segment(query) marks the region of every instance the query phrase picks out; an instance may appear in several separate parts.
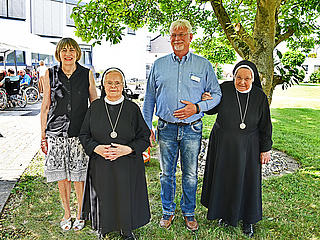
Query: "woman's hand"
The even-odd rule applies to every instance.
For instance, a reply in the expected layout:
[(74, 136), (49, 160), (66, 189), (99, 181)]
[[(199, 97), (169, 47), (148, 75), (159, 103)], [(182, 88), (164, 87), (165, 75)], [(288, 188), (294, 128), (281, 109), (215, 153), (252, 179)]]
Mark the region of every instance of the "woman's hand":
[(261, 164), (265, 164), (269, 162), (271, 158), (271, 154), (269, 153), (272, 151), (267, 151), (269, 152), (261, 152), (260, 154), (260, 158)]
[(122, 156), (128, 155), (129, 154), (133, 152), (133, 149), (132, 151), (131, 147), (124, 145), (113, 143), (111, 143), (111, 147), (109, 147), (107, 152), (106, 159), (110, 159), (108, 160), (113, 161)]
[(41, 149), (44, 154), (47, 155), (48, 149), (48, 143), (46, 138), (42, 138), (44, 139), (41, 139)]
[(206, 92), (202, 94), (201, 100), (204, 101), (208, 100), (212, 100), (213, 98), (209, 92)]
[(110, 145), (97, 145), (99, 146), (95, 147), (94, 152), (103, 157), (103, 158), (107, 158), (108, 153), (108, 149), (112, 146)]

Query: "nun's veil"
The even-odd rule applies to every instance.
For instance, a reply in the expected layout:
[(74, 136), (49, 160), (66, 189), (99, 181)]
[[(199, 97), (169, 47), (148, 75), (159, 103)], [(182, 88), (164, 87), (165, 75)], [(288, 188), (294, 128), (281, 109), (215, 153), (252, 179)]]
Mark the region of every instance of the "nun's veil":
[(235, 75), (235, 71), (243, 66), (245, 68), (249, 68), (254, 74), (254, 80), (252, 84), (262, 89), (262, 87), (258, 71), (256, 65), (252, 62), (248, 60), (243, 60), (239, 62), (235, 65), (235, 66), (233, 70), (233, 75)]

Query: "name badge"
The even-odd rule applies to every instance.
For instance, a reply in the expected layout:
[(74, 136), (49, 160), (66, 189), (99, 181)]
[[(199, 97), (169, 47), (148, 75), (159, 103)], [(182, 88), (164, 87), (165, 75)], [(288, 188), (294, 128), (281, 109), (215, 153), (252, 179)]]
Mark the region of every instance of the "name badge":
[(191, 78), (191, 80), (193, 80), (197, 82), (200, 82), (200, 78), (194, 75), (192, 75)]

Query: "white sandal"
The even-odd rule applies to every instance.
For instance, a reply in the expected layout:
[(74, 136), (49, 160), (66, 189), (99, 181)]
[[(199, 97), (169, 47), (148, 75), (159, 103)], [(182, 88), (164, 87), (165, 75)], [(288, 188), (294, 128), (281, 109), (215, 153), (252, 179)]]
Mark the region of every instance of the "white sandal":
[(62, 218), (64, 219), (60, 222), (60, 226), (63, 231), (68, 231), (70, 230), (72, 225), (71, 218), (71, 217), (68, 219)]
[(73, 231), (78, 231), (82, 229), (83, 228), (85, 224), (85, 220), (82, 220), (76, 219), (74, 223), (73, 222), (73, 227), (71, 227), (75, 230)]

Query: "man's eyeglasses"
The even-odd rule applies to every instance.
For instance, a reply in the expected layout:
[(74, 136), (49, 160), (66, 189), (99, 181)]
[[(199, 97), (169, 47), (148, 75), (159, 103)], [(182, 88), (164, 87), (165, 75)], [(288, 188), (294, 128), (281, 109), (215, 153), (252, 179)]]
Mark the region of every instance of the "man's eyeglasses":
[(107, 80), (106, 85), (110, 86), (114, 86), (118, 87), (124, 83), (118, 81), (112, 82), (113, 81), (108, 81)]
[(185, 37), (188, 33), (182, 33), (176, 34), (174, 33), (169, 36), (172, 38), (176, 38), (177, 37), (181, 38)]

